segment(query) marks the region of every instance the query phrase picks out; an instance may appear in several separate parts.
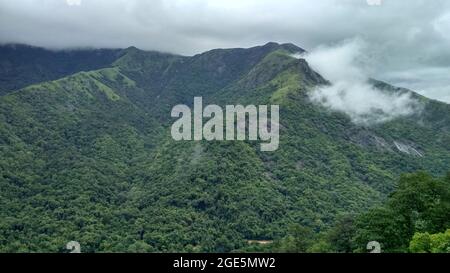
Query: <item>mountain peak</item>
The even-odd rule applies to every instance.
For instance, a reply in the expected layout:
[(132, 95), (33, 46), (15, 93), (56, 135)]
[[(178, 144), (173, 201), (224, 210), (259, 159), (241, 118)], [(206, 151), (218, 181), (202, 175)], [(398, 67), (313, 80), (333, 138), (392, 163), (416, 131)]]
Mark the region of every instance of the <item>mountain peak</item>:
[(292, 43), (285, 43), (281, 44), (274, 42), (269, 42), (262, 46), (264, 48), (268, 48), (272, 50), (276, 50), (281, 49), (285, 50), (291, 53), (301, 53), (306, 51)]
[[(383, 201), (397, 185), (396, 178), (400, 173), (423, 170), (443, 175), (450, 167), (450, 105), (428, 101), (419, 115), (370, 126), (354, 124), (349, 115), (313, 101), (311, 95), (320, 91), (325, 82), (305, 61), (290, 56), (304, 50), (292, 44), (270, 43), (246, 49), (218, 49), (187, 57), (142, 50), (132, 47), (119, 51), (98, 51), (42, 52), (27, 51), (8, 53), (0, 49), (0, 181), (1, 188), (0, 211), (0, 252), (46, 252), (60, 250), (67, 238), (79, 238), (86, 252), (190, 252), (278, 251), (279, 247), (290, 246), (290, 238), (298, 232), (285, 231), (286, 227), (304, 224), (308, 231), (336, 230), (333, 222), (342, 223), (338, 216), (348, 211), (356, 215)], [(279, 150), (270, 153), (260, 152), (258, 143), (250, 140), (250, 115), (245, 114), (244, 141), (180, 141), (174, 140), (169, 133), (175, 121), (171, 112), (180, 103), (191, 109), (195, 97), (202, 97), (205, 105), (217, 105), (218, 109), (207, 123), (228, 121), (222, 106), (239, 105), (247, 109), (257, 108), (258, 120), (265, 105), (271, 107), (270, 120), (272, 125), (272, 105), (280, 110)], [(378, 227), (356, 222), (347, 226), (356, 232), (349, 237), (362, 251)], [(374, 215), (398, 217), (390, 207), (383, 207), (375, 213), (361, 216), (363, 220)], [(275, 240), (274, 246), (251, 246), (244, 241)], [(379, 218), (375, 222), (406, 226), (402, 214), (392, 222)], [(327, 251), (340, 251), (327, 241), (310, 241), (313, 247), (325, 242)], [(24, 85), (29, 86), (1, 97), (1, 89), (8, 91)], [(242, 128), (233, 114), (233, 132)], [(449, 211), (437, 207), (420, 214)], [(371, 96), (360, 100), (366, 108), (366, 100), (378, 98)], [(402, 180), (401, 184), (419, 183), (415, 180)], [(427, 177), (425, 183), (439, 184)], [(435, 226), (422, 217), (417, 220)], [(436, 217), (441, 225), (443, 217)]]
[(141, 51), (141, 50), (134, 46), (132, 46), (125, 48), (123, 51), (126, 53), (132, 53)]
[(280, 44), (276, 42), (269, 42), (264, 45), (266, 47), (278, 47)]

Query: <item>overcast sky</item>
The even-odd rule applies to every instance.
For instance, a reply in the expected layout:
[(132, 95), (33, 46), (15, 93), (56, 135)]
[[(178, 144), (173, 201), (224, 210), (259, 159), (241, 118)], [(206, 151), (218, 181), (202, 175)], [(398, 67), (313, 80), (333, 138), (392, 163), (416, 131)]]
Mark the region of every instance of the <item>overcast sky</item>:
[(281, 42), (291, 42), (310, 51), (321, 46), (339, 44), (346, 40), (358, 38), (364, 42), (365, 64), (373, 77), (416, 90), (429, 97), (450, 102), (450, 0), (380, 0), (382, 5), (368, 5), (375, 0), (149, 0), (0, 0), (0, 43), (23, 43), (54, 48), (83, 47), (127, 47), (132, 45), (142, 49), (164, 51), (188, 55), (199, 53), (213, 48), (246, 47), (262, 44), (270, 41)]

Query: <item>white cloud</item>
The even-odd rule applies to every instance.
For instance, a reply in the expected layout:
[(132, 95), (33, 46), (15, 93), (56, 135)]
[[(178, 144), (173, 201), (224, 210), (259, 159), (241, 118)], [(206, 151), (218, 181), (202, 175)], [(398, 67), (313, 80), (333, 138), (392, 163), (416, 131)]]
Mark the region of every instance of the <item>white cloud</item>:
[(304, 56), (313, 69), (314, 69), (331, 82), (331, 85), (319, 87), (315, 89), (310, 93), (310, 97), (313, 102), (318, 103), (334, 111), (342, 112), (346, 114), (351, 118), (353, 122), (360, 124), (370, 124), (388, 121), (401, 116), (406, 116), (420, 110), (420, 106), (419, 102), (413, 99), (410, 93), (405, 93), (399, 94), (382, 90), (376, 88), (368, 82), (369, 78), (367, 72), (364, 68), (368, 61), (364, 57), (365, 43), (360, 40), (352, 40), (330, 47), (320, 47), (312, 51)]
[(432, 24), (434, 28), (443, 38), (449, 40), (450, 42), (450, 37), (448, 34), (450, 30), (450, 12), (445, 14), (444, 14), (435, 20), (434, 20)]
[[(380, 75), (387, 76), (389, 71), (411, 71), (426, 67), (450, 67), (450, 0), (384, 0), (381, 5), (370, 6), (366, 0), (179, 0), (93, 0), (78, 2), (81, 0), (0, 0), (0, 43), (14, 42), (54, 48), (81, 47), (127, 47), (132, 45), (142, 49), (165, 51), (189, 55), (196, 54), (213, 48), (244, 47), (264, 44), (270, 41), (279, 42), (291, 42), (305, 49), (310, 49), (322, 44), (330, 44), (360, 36), (367, 41), (367, 51), (375, 55), (376, 59), (372, 66), (374, 77), (384, 80)], [(423, 95), (433, 94), (432, 88), (426, 88), (424, 81)], [(68, 3), (79, 4), (69, 7)]]
[(72, 6), (80, 6), (82, 2), (82, 0), (66, 0), (67, 5)]

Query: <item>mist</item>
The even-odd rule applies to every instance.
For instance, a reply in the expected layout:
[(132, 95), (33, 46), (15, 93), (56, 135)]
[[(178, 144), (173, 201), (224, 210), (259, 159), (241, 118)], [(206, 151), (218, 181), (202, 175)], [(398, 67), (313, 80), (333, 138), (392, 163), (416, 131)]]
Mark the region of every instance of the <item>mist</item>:
[(330, 46), (321, 46), (303, 56), (308, 62), (312, 68), (318, 72), (332, 84), (315, 88), (310, 94), (310, 98), (312, 102), (319, 104), (333, 111), (337, 111), (347, 114), (355, 124), (364, 124), (368, 125), (376, 123), (386, 122), (402, 116), (407, 116), (420, 111), (421, 105), (417, 100), (413, 99), (410, 92), (402, 93), (395, 93), (377, 89), (369, 82), (371, 66), (371, 59), (365, 53), (367, 49), (367, 45), (362, 39), (352, 39)]
[(0, 0), (0, 44), (21, 43), (53, 49), (84, 48), (126, 48), (132, 45), (145, 50), (154, 50), (185, 55), (193, 55), (216, 48), (247, 47), (262, 45), (268, 42), (293, 43), (305, 49), (310, 50), (322, 44), (333, 44), (357, 37), (363, 37), (369, 50), (379, 58), (372, 62), (372, 77), (397, 85), (408, 88), (430, 98), (450, 103), (450, 81), (448, 76), (450, 71), (450, 0), (383, 0), (380, 5), (369, 5), (367, 0), (286, 0), (282, 1), (270, 0), (60, 0)]

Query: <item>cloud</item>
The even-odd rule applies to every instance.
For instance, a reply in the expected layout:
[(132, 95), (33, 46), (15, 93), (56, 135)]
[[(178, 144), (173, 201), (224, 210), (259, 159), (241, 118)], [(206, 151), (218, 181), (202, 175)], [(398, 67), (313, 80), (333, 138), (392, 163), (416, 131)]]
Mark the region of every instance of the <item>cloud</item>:
[[(263, 44), (269, 41), (280, 42), (292, 42), (306, 49), (314, 48), (321, 44), (331, 44), (360, 36), (367, 42), (367, 51), (378, 58), (372, 63), (373, 75), (381, 80), (386, 80), (390, 77), (389, 72), (414, 71), (425, 68), (450, 67), (450, 0), (383, 0), (380, 5), (369, 5), (367, 0), (209, 0), (96, 0), (83, 1), (80, 5), (69, 6), (67, 1), (78, 4), (79, 0), (0, 0), (0, 43), (24, 43), (52, 48), (85, 47), (127, 47), (133, 45), (141, 49), (165, 51), (188, 55), (196, 54), (213, 48), (248, 47)], [(424, 85), (420, 93), (427, 95), (433, 92)], [(445, 89), (444, 82), (438, 88)]]
[(72, 6), (80, 6), (82, 2), (82, 0), (66, 0), (67, 5)]
[(369, 78), (365, 68), (370, 61), (365, 57), (364, 52), (367, 46), (361, 39), (355, 39), (338, 44), (331, 47), (319, 47), (304, 56), (313, 69), (314, 69), (332, 83), (328, 86), (317, 87), (310, 93), (310, 97), (313, 102), (320, 104), (334, 111), (342, 112), (348, 115), (354, 123), (370, 125), (371, 124), (389, 121), (398, 117), (410, 115), (420, 110), (421, 106), (419, 102), (412, 98), (409, 92), (400, 94), (378, 89), (369, 83)]
[(422, 94), (430, 98), (450, 103), (450, 69), (447, 67), (424, 67), (415, 69), (396, 71), (391, 71), (379, 76), (388, 82), (398, 86), (403, 86)]

